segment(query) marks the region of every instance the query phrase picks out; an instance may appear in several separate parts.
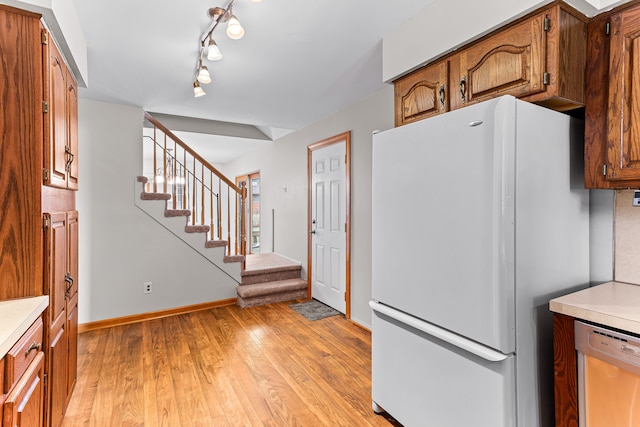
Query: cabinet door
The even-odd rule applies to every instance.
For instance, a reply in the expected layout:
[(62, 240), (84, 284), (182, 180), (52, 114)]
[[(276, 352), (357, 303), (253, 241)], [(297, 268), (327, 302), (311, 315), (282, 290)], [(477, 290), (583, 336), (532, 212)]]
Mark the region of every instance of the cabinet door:
[(67, 364), (67, 387), (66, 385), (67, 404), (71, 397), (72, 392), (76, 382), (77, 374), (77, 335), (78, 313), (78, 211), (67, 212), (68, 225), (67, 242), (68, 266), (68, 271), (71, 281), (67, 283), (66, 298), (67, 328), (68, 351)]
[(640, 5), (613, 15), (611, 21), (609, 76), (608, 142), (607, 147), (607, 179), (612, 180), (625, 180), (640, 179), (640, 61)]
[(39, 352), (16, 385), (8, 395), (4, 403), (3, 427), (43, 427), (44, 391), (44, 352)]
[(49, 179), (45, 184), (62, 188), (67, 188), (67, 134), (68, 130), (67, 123), (67, 88), (66, 79), (67, 73), (66, 66), (60, 53), (53, 40), (49, 37), (48, 46), (48, 82), (49, 86), (48, 97), (48, 117), (44, 117), (48, 125), (48, 131), (45, 136), (48, 142), (45, 146), (45, 164), (49, 171)]
[(523, 22), (476, 43), (460, 53), (460, 83), (463, 88), (464, 96), (462, 102), (468, 104), (507, 94), (519, 97), (533, 94), (544, 90), (544, 77), (546, 53), (546, 44), (544, 26), (544, 13), (533, 17)]
[(68, 356), (67, 335), (66, 327), (67, 317), (64, 310), (60, 317), (56, 319), (52, 323), (49, 331), (48, 366), (48, 382), (47, 386), (48, 404), (48, 426), (53, 427), (61, 426), (66, 406), (67, 398), (66, 387), (67, 389), (67, 376), (66, 369)]
[(66, 372), (67, 376), (66, 387), (66, 398), (65, 407), (69, 403), (76, 383), (77, 375), (77, 351), (78, 299), (78, 294), (76, 293), (69, 297), (67, 308), (67, 339), (68, 343), (67, 348), (67, 367)]
[(67, 243), (66, 247), (67, 251), (67, 281), (65, 285), (65, 295), (67, 299), (73, 296), (78, 290), (78, 285), (77, 281), (78, 275), (78, 211), (66, 212), (67, 222)]
[(69, 189), (78, 190), (78, 101), (77, 84), (68, 69), (66, 74), (67, 94), (67, 113), (66, 117), (67, 123), (67, 131), (68, 153), (66, 153), (67, 171), (67, 185)]
[(49, 305), (50, 321), (57, 319), (64, 310), (65, 306), (65, 295), (67, 287), (68, 259), (68, 250), (67, 246), (68, 240), (67, 214), (64, 212), (59, 213), (45, 214), (45, 223), (48, 218), (49, 226), (45, 234), (45, 246), (46, 250), (45, 263), (45, 291), (49, 296)]
[(395, 82), (395, 126), (409, 123), (445, 112), (449, 110), (449, 100), (447, 84), (448, 74), (448, 62), (444, 60), (421, 69)]

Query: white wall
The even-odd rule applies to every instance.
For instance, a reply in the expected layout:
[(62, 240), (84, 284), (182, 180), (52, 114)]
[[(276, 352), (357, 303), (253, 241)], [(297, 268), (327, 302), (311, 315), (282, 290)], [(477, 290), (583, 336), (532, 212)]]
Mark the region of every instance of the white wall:
[(602, 283), (613, 280), (614, 276), (613, 266), (614, 254), (614, 190), (590, 190), (590, 280), (592, 285)]
[(88, 66), (87, 47), (74, 5), (72, 0), (0, 0), (0, 3), (41, 14), (48, 29), (53, 35), (79, 86), (86, 87), (88, 83)]
[(489, 32), (514, 19), (551, 1), (552, 0), (486, 0), (481, 2), (464, 0), (435, 0), (434, 2), (383, 39), (383, 81), (390, 81), (405, 73), (458, 47)]
[[(143, 111), (139, 108), (79, 99), (79, 163), (80, 189), (77, 196), (80, 240), (79, 255), (79, 323), (84, 323), (235, 297), (235, 282), (135, 206), (133, 198), (139, 196), (142, 187), (133, 185), (142, 168), (142, 129)], [(144, 295), (143, 282), (153, 282), (153, 293)]]
[[(458, 0), (436, 0), (383, 39), (383, 81), (389, 82), (402, 75), (420, 66), (492, 31), (552, 1), (553, 0), (488, 0), (480, 1)], [(630, 0), (567, 0), (566, 2), (587, 16), (592, 16)]]
[[(371, 298), (371, 179), (372, 131), (393, 128), (393, 87), (388, 86), (360, 102), (298, 131), (292, 133), (274, 142), (265, 143), (264, 147), (223, 166), (221, 170), (230, 177), (253, 171), (259, 170), (261, 175), (261, 247), (263, 252), (271, 252), (272, 244), (276, 252), (300, 261), (306, 275), (307, 259), (307, 146), (313, 143), (346, 131), (351, 131), (352, 187), (351, 211), (352, 233), (351, 258), (351, 319), (367, 327), (372, 323), (368, 303)], [(272, 228), (272, 209), (275, 214), (275, 229)]]

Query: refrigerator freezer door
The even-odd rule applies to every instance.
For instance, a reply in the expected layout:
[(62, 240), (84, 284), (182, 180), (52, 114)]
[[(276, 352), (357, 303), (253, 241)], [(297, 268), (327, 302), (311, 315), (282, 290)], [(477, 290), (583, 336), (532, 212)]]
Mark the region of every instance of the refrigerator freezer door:
[(370, 301), (369, 305), (373, 310), (390, 318), (431, 336), (480, 357), (488, 361), (493, 362), (503, 361), (509, 357), (509, 356), (489, 348), (443, 329), (437, 327), (407, 314), (396, 310), (374, 301)]
[(372, 299), (507, 354), (515, 351), (514, 276), (514, 185), (515, 145), (515, 98), (503, 97), (373, 135)]
[(373, 311), (372, 360), (372, 398), (375, 406), (380, 407), (406, 426), (427, 426), (450, 427), (470, 426), (479, 427), (511, 427), (516, 425), (515, 394), (515, 355), (510, 355), (501, 361), (491, 362), (467, 352), (412, 327), (406, 325), (382, 313)]

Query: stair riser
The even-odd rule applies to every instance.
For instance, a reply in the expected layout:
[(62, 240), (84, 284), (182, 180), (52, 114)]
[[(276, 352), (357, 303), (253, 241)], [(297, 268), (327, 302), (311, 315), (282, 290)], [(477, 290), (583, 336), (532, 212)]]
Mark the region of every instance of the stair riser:
[(243, 275), (241, 283), (242, 285), (246, 285), (276, 281), (290, 279), (301, 278), (301, 269), (293, 269), (295, 270), (290, 270), (273, 272), (269, 273), (270, 272), (254, 275)]
[(308, 295), (307, 290), (302, 290), (300, 291), (286, 292), (244, 299), (239, 297), (237, 300), (238, 305), (243, 308), (250, 307), (272, 303), (278, 302), (289, 301), (300, 299), (307, 298)]

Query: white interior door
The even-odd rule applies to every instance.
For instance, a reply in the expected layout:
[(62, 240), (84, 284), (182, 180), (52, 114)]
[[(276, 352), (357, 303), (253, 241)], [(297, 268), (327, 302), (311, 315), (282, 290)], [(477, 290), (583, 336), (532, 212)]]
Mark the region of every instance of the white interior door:
[(312, 278), (312, 296), (317, 299), (343, 313), (346, 309), (346, 142), (342, 141), (312, 151), (311, 172), (311, 231), (312, 264), (311, 268)]

